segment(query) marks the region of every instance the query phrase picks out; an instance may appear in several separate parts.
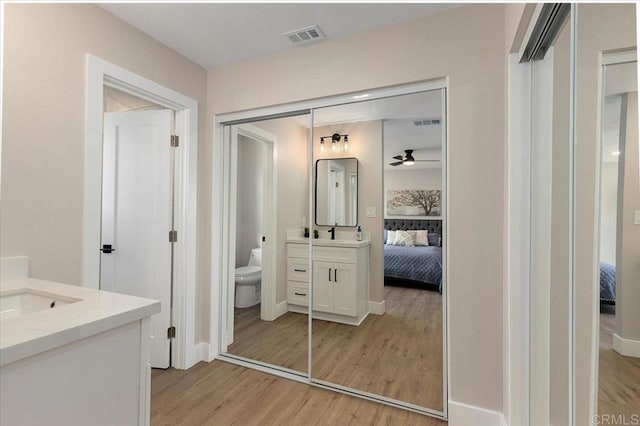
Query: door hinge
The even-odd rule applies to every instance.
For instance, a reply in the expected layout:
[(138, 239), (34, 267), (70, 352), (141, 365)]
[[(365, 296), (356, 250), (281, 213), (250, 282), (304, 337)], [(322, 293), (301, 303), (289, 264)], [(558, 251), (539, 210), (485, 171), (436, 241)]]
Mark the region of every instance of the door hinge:
[(167, 329), (167, 337), (168, 339), (175, 338), (176, 336), (176, 331), (175, 326), (172, 326)]
[(179, 145), (179, 136), (177, 135), (171, 135), (170, 140), (171, 147), (178, 147)]
[(169, 231), (169, 242), (177, 242), (177, 232), (176, 230), (173, 230)]

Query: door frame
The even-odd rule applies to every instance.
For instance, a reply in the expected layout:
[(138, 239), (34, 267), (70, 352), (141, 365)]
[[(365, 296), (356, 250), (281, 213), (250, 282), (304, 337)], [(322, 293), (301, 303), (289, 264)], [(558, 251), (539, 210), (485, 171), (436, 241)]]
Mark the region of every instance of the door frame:
[(228, 290), (235, 287), (235, 246), (236, 242), (237, 192), (237, 136), (243, 136), (266, 145), (267, 150), (266, 165), (264, 173), (263, 214), (263, 228), (266, 241), (260, 245), (263, 249), (262, 256), (262, 277), (268, 276), (269, 286), (261, 285), (261, 299), (260, 316), (262, 320), (271, 321), (286, 312), (286, 304), (284, 310), (276, 308), (276, 293), (275, 289), (277, 268), (275, 252), (275, 232), (277, 225), (277, 136), (250, 124), (242, 124), (230, 129), (229, 137), (224, 140), (225, 163), (229, 166), (225, 174), (224, 195), (225, 204), (229, 208), (224, 210), (223, 219), (223, 225), (221, 237), (226, 243), (227, 250), (223, 252), (223, 265), (226, 265), (223, 271), (223, 282), (227, 284), (221, 287), (222, 300), (226, 301), (227, 311), (225, 326), (227, 340), (224, 344), (224, 348), (233, 342), (234, 328), (234, 292)]
[[(229, 158), (224, 145), (226, 125), (305, 114), (309, 114), (312, 123), (314, 110), (319, 108), (410, 94), (428, 91), (444, 89), (443, 113), (449, 114), (448, 91), (449, 77), (380, 88), (375, 88), (325, 97), (257, 108), (243, 111), (214, 114), (212, 118), (212, 134), (213, 138), (212, 157), (212, 206), (211, 224), (212, 248), (210, 308), (210, 345), (209, 360), (218, 359), (300, 382), (415, 412), (442, 419), (448, 419), (450, 379), (448, 370), (450, 363), (449, 357), (450, 351), (448, 334), (449, 312), (449, 285), (446, 272), (449, 266), (449, 243), (444, 247), (443, 254), (443, 316), (443, 411), (438, 411), (398, 401), (388, 398), (327, 383), (311, 378), (310, 373), (303, 374), (258, 361), (221, 353), (227, 349), (223, 341), (225, 331), (224, 302), (226, 298), (224, 291), (226, 278), (223, 274), (227, 247), (221, 236), (224, 232), (225, 198), (225, 176), (228, 176)], [(445, 138), (443, 144), (443, 176), (449, 177), (449, 158), (447, 154), (449, 131), (448, 117), (443, 117), (443, 133)], [(445, 241), (449, 234), (449, 212), (448, 207), (449, 191), (448, 182), (443, 199), (443, 237)], [(314, 212), (312, 196), (309, 196), (309, 209), (310, 224), (314, 223)], [(314, 167), (310, 166), (309, 177), (310, 194), (313, 194), (313, 179)], [(310, 139), (313, 140), (313, 126), (310, 131)], [(309, 304), (314, 303), (311, 291)], [(310, 149), (309, 161), (314, 160)], [(311, 364), (311, 355), (309, 351), (309, 364)], [(309, 319), (309, 331), (311, 328), (311, 319)]]
[(82, 269), (82, 286), (98, 289), (100, 277), (100, 259), (102, 174), (103, 102), (103, 90), (106, 85), (155, 103), (175, 111), (175, 132), (180, 138), (180, 145), (176, 152), (175, 175), (175, 195), (174, 228), (178, 234), (178, 240), (174, 246), (174, 268), (172, 302), (172, 319), (177, 332), (172, 347), (171, 365), (179, 369), (188, 369), (201, 359), (199, 348), (195, 344), (196, 232), (197, 188), (197, 128), (198, 106), (197, 101), (93, 55), (86, 54), (84, 177), (83, 204)]

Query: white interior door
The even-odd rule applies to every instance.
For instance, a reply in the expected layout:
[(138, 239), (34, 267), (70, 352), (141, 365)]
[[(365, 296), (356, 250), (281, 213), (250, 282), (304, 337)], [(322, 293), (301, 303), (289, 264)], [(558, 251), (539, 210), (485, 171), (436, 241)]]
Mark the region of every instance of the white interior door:
[[(173, 115), (172, 110), (155, 110), (112, 113), (104, 114), (101, 262), (100, 289), (159, 300), (161, 304), (161, 312), (151, 317), (151, 363), (153, 368), (166, 368), (170, 366), (170, 340), (166, 334), (171, 322), (172, 244), (169, 240), (169, 232), (172, 228), (173, 214), (173, 155), (170, 143)], [(109, 253), (108, 244), (114, 250)]]

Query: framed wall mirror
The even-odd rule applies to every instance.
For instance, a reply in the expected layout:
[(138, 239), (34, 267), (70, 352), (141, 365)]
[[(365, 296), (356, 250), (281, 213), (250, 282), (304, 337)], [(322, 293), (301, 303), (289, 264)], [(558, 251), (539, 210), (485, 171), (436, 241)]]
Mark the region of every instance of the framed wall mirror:
[(315, 178), (315, 221), (317, 225), (326, 226), (357, 226), (358, 208), (358, 160), (354, 158), (336, 158), (334, 159), (321, 159), (316, 161)]

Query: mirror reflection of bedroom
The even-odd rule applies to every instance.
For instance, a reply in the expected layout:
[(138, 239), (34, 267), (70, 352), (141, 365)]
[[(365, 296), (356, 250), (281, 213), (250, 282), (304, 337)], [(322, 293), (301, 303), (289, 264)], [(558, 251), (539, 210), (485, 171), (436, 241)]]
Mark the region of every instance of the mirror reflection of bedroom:
[[(443, 360), (443, 269), (444, 223), (443, 186), (444, 100), (444, 88), (419, 93), (317, 109), (314, 113), (314, 156), (316, 188), (316, 226), (319, 230), (319, 239), (313, 240), (313, 307), (311, 376), (314, 381), (372, 394), (389, 401), (400, 401), (438, 413), (444, 411), (443, 400), (445, 378)], [(322, 187), (328, 170), (353, 170), (347, 166), (332, 166), (337, 158), (357, 158), (357, 213), (351, 218), (349, 198), (331, 206), (341, 206), (346, 213), (327, 214)], [(363, 231), (362, 243), (338, 249), (329, 240), (334, 236), (337, 242), (349, 238), (359, 228)], [(349, 179), (339, 178), (340, 183), (330, 182), (329, 188), (346, 184), (345, 192), (350, 194)], [(342, 136), (337, 149), (331, 150), (330, 143), (332, 134)], [(343, 292), (348, 281), (355, 283), (353, 296)], [(344, 150), (344, 135), (348, 136), (348, 151)], [(347, 217), (347, 223), (339, 223), (335, 218)], [(343, 258), (339, 261), (335, 254), (339, 249)], [(367, 289), (359, 285), (368, 281)]]
[(602, 145), (600, 171), (600, 240), (599, 244), (600, 264), (600, 312), (599, 385), (598, 414), (637, 416), (637, 409), (640, 398), (640, 352), (637, 347), (640, 340), (640, 225), (640, 163), (638, 127), (637, 61), (604, 66), (604, 89), (602, 131)]

